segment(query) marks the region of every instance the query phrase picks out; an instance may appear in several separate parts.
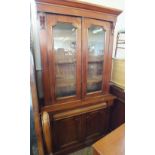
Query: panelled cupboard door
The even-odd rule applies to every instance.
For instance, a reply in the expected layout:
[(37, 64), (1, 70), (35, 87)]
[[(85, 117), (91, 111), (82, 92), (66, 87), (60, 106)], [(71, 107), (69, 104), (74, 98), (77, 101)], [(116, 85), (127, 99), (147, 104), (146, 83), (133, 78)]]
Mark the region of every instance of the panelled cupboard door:
[(60, 103), (69, 100), (67, 99), (73, 100), (82, 98), (81, 97), (81, 19), (76, 17), (73, 17), (57, 15), (47, 14), (47, 30), (48, 50), (47, 48), (48, 54), (49, 69), (50, 79), (50, 84), (52, 100), (53, 103)]
[(102, 135), (104, 135), (108, 132), (109, 124), (109, 110), (107, 109), (104, 109), (96, 111), (86, 114), (86, 139), (91, 139), (96, 137), (96, 138)]
[(75, 116), (77, 117), (73, 117), (60, 120), (56, 121), (55, 120), (53, 124), (54, 128), (53, 132), (54, 140), (54, 152), (56, 152), (60, 150), (61, 149), (72, 146), (79, 143), (80, 142), (81, 126), (81, 116)]
[(110, 23), (93, 19), (83, 18), (82, 23), (82, 43), (85, 42), (82, 45), (83, 58), (82, 60), (83, 64), (82, 71), (83, 69), (82, 75), (83, 79), (82, 80), (82, 86), (83, 90), (82, 94), (83, 98), (94, 95), (104, 94), (106, 86), (109, 83), (104, 83), (108, 80), (106, 80), (107, 69), (106, 69), (108, 54), (109, 43), (110, 33)]

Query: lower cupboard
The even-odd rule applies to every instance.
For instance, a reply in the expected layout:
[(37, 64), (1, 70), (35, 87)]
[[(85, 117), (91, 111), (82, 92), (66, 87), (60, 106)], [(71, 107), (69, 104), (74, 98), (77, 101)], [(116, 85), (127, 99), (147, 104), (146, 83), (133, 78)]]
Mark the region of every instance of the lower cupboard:
[(81, 148), (90, 145), (94, 142), (108, 133), (109, 127), (109, 107), (105, 107), (107, 108), (102, 108), (97, 110), (93, 110), (89, 112), (86, 112), (87, 110), (81, 114), (76, 114), (77, 109), (76, 111), (75, 109), (75, 114), (74, 116), (74, 111), (70, 111), (69, 114), (71, 116), (67, 116), (67, 113), (58, 114), (53, 116), (53, 120), (51, 120), (50, 125), (51, 123), (51, 128), (53, 140), (53, 153), (56, 154), (60, 154), (64, 155)]

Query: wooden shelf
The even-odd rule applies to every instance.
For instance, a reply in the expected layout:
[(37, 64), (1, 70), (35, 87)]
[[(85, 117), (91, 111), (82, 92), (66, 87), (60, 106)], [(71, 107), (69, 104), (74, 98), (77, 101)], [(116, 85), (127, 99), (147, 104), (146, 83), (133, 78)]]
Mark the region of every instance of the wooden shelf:
[(89, 61), (87, 62), (89, 63), (103, 63), (103, 60), (91, 60)]
[(63, 64), (71, 64), (76, 63), (76, 60), (72, 60), (74, 61), (58, 61), (57, 60), (56, 65)]
[(57, 80), (57, 85), (56, 85), (58, 88), (63, 87), (73, 86), (76, 85), (76, 80), (74, 79), (60, 79), (62, 80)]
[[(57, 87), (63, 87), (72, 86), (76, 84), (76, 83), (75, 79), (61, 79), (57, 81)], [(98, 76), (94, 77), (92, 79), (88, 79), (87, 82), (88, 84), (99, 83), (97, 82), (102, 82), (102, 76)]]
[(62, 75), (56, 75), (56, 79), (61, 81), (62, 79), (63, 83), (66, 79), (68, 81), (69, 80), (73, 80), (77, 77), (71, 76), (69, 76), (73, 74), (68, 74), (67, 77), (69, 78), (65, 79), (65, 77), (64, 79), (65, 75), (60, 74)]
[(97, 83), (102, 81), (102, 76), (96, 76), (91, 79), (88, 79), (87, 82), (88, 84)]
[(97, 56), (89, 55), (88, 58), (88, 62), (103, 62), (103, 59), (104, 55)]
[(61, 84), (57, 85), (57, 88), (69, 87), (77, 85), (74, 83), (70, 83), (68, 84)]

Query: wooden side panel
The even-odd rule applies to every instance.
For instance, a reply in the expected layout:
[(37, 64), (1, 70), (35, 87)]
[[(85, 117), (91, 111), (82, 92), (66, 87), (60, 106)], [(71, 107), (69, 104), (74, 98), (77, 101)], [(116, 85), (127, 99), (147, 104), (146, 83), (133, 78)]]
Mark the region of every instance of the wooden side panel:
[(110, 23), (111, 27), (108, 32), (109, 34), (109, 39), (108, 37), (109, 41), (108, 54), (106, 58), (107, 63), (105, 64), (107, 64), (106, 67), (107, 72), (104, 74), (106, 74), (105, 83), (106, 83), (105, 88), (105, 93), (109, 93), (110, 83), (111, 76), (112, 62), (112, 56), (113, 48), (114, 34), (115, 22), (111, 22), (113, 23)]
[(31, 88), (32, 102), (33, 109), (34, 119), (35, 132), (36, 134), (38, 146), (38, 151), (39, 155), (44, 155), (43, 140), (42, 136), (42, 132), (40, 120), (39, 109), (38, 104), (39, 106), (38, 99), (36, 85), (35, 77), (34, 64), (32, 53), (29, 54), (31, 54), (30, 69), (30, 84)]
[(51, 90), (49, 86), (50, 86), (49, 70), (48, 65), (48, 61), (47, 44), (47, 27), (46, 14), (42, 13), (38, 13), (38, 18), (40, 22), (39, 28), (40, 28), (39, 32), (40, 42), (41, 58), (42, 62), (42, 67), (43, 87), (45, 102), (45, 103), (43, 104), (48, 105), (51, 103)]
[(112, 115), (111, 122), (111, 128), (112, 130), (118, 127), (122, 124), (125, 123), (125, 104), (118, 100), (117, 99), (114, 103), (114, 104), (111, 110)]
[(111, 107), (111, 111), (110, 126), (111, 130), (112, 130), (116, 128), (122, 124), (125, 123), (125, 93), (123, 89), (116, 87), (118, 86), (111, 85), (110, 90), (111, 93), (117, 96), (117, 98), (114, 102), (113, 106)]

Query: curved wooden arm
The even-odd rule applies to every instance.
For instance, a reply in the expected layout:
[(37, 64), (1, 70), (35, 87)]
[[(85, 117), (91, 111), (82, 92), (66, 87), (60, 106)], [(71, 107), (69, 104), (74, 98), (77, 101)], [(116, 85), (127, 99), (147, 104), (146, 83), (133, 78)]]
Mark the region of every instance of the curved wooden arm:
[(52, 139), (51, 130), (50, 123), (49, 114), (47, 112), (43, 112), (42, 117), (42, 126), (44, 138), (47, 151), (48, 155), (52, 154)]

